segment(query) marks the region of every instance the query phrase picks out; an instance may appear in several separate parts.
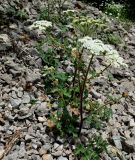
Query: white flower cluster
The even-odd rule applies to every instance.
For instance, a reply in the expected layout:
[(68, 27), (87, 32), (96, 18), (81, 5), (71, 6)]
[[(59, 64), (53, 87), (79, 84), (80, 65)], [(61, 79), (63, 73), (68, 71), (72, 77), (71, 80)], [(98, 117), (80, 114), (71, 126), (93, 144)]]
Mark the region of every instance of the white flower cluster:
[(87, 36), (83, 38), (78, 40), (78, 41), (82, 43), (82, 47), (86, 49), (91, 51), (92, 54), (96, 55), (100, 55), (103, 50), (103, 45), (102, 41), (97, 39), (93, 40), (91, 37)]
[(78, 13), (78, 11), (76, 10), (72, 10), (69, 9), (64, 11), (62, 12), (67, 14), (70, 13)]
[(52, 27), (52, 22), (51, 22), (44, 20), (39, 20), (41, 21), (36, 21), (30, 26), (29, 27), (30, 30), (35, 29), (33, 30), (38, 29), (41, 31), (46, 30), (46, 28), (51, 27)]
[(78, 11), (76, 10), (67, 10), (63, 11), (63, 13), (66, 18), (67, 19), (72, 20), (76, 15), (77, 17)]
[(105, 57), (105, 62), (108, 64), (110, 64), (114, 66), (114, 67), (118, 67), (123, 66), (127, 67), (127, 64), (125, 64), (123, 59), (124, 58), (120, 57), (119, 53), (115, 50), (113, 48), (111, 45), (104, 44), (101, 40), (97, 39), (92, 39), (91, 37), (87, 36), (83, 38), (78, 40), (82, 45), (82, 47), (90, 51), (90, 53), (97, 56), (101, 55)]

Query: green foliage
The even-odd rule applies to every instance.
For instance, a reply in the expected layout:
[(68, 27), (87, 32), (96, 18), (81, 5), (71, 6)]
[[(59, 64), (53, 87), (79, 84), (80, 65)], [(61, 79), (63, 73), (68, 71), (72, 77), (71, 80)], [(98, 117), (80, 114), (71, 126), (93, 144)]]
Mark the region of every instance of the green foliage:
[(51, 67), (49, 68), (45, 68), (43, 71), (44, 76), (45, 80), (44, 81), (47, 93), (48, 92), (55, 93), (59, 92), (65, 96), (67, 95), (68, 97), (68, 90), (67, 92), (66, 88), (64, 88), (65, 83), (68, 77), (68, 74), (64, 72), (60, 72), (55, 69), (56, 68)]
[[(49, 94), (53, 94), (53, 96), (57, 99), (58, 103), (58, 107), (57, 116), (52, 119), (56, 125), (56, 127), (61, 134), (63, 135), (64, 133), (69, 134), (71, 134), (75, 136), (77, 132), (76, 127), (76, 123), (79, 119), (78, 115), (72, 114), (70, 110), (72, 108), (67, 109), (68, 106), (72, 107), (77, 107), (84, 104), (84, 106), (87, 105), (88, 91), (85, 87), (82, 91), (81, 87), (82, 88), (81, 86), (85, 85), (86, 81), (84, 81), (87, 75), (82, 75), (83, 76), (79, 78), (79, 84), (77, 79), (76, 78), (81, 75), (77, 75), (74, 74), (75, 79), (72, 83), (68, 81), (70, 75), (69, 73), (57, 71), (58, 70), (53, 67), (46, 67), (43, 71), (45, 86), (46, 92)], [(102, 127), (102, 121), (106, 120), (110, 117), (111, 113), (110, 109), (106, 108), (107, 107), (96, 102), (92, 102), (90, 108), (86, 108), (90, 111), (90, 116), (87, 117), (86, 122), (92, 127), (99, 129)], [(81, 72), (82, 66), (80, 62), (78, 63), (79, 67), (79, 72)], [(80, 96), (83, 96), (83, 98), (80, 102)], [(67, 128), (65, 126), (70, 126)]]
[(45, 19), (50, 21), (51, 20), (53, 22), (58, 22), (56, 23), (61, 22), (63, 22), (64, 21), (63, 16), (63, 8), (65, 7), (63, 7), (66, 1), (67, 0), (47, 0), (46, 3), (46, 4), (45, 8), (42, 8), (40, 14), (39, 18), (40, 20), (44, 19), (43, 20)]
[(135, 1), (133, 0), (81, 0), (88, 3), (90, 3), (96, 7), (102, 10), (108, 14), (109, 15), (119, 19), (119, 20), (124, 21), (134, 21), (135, 19)]
[(82, 36), (86, 36), (86, 35), (88, 36), (97, 37), (97, 34), (101, 32), (101, 31), (107, 27), (106, 24), (105, 20), (103, 19), (97, 19), (91, 18), (87, 16), (80, 16), (78, 17), (74, 17), (73, 22), (72, 22), (74, 27), (81, 32)]
[(120, 4), (112, 3), (111, 4), (107, 4), (105, 8), (105, 13), (109, 15), (117, 18), (121, 18), (123, 13), (124, 6)]
[[(70, 47), (75, 46), (79, 47), (75, 40), (70, 41), (67, 37), (63, 36), (67, 30), (63, 27), (62, 30), (57, 36), (51, 36), (51, 32), (48, 32), (46, 39), (37, 44), (37, 48), (40, 53), (43, 60), (46, 66), (44, 67), (43, 74), (46, 93), (52, 95), (56, 102), (57, 102), (58, 106), (57, 110), (50, 116), (51, 121), (55, 124), (54, 130), (56, 134), (63, 136), (70, 136), (74, 138), (78, 136), (80, 137), (82, 126), (83, 128), (83, 123), (87, 123), (90, 127), (94, 127), (97, 129), (101, 129), (103, 121), (107, 121), (112, 112), (104, 105), (100, 105), (98, 102), (91, 103), (91, 107), (89, 109), (86, 107), (88, 103), (88, 95), (89, 91), (86, 87), (88, 73), (91, 72), (91, 78), (95, 78), (97, 75), (94, 70), (91, 70), (90, 67), (92, 64), (93, 57), (91, 57), (90, 63), (89, 67), (85, 66), (84, 62), (79, 58), (81, 53), (77, 49), (73, 49)], [(83, 145), (79, 152), (76, 152), (77, 157), (80, 157), (84, 159), (92, 159), (93, 157), (98, 160), (100, 154), (104, 148), (103, 141), (98, 141), (95, 137), (95, 140), (89, 142), (91, 143), (87, 146), (85, 151)], [(66, 73), (63, 69), (63, 71), (56, 70), (60, 64), (61, 60), (68, 59), (66, 58), (70, 59), (74, 66), (75, 72), (73, 73)], [(50, 47), (47, 51), (43, 51), (42, 46), (46, 43)], [(84, 121), (83, 116), (83, 112), (90, 113)], [(97, 146), (93, 145), (96, 143)], [(57, 50), (60, 49), (60, 52)], [(84, 73), (86, 74), (79, 74)], [(71, 79), (73, 80), (68, 80)], [(81, 116), (81, 121), (80, 119)]]
[(82, 1), (90, 3), (99, 8), (103, 10), (105, 9), (110, 15), (110, 12), (113, 16), (118, 17), (120, 16), (120, 20), (122, 17), (122, 20), (129, 20), (134, 21), (135, 19), (135, 1), (133, 0), (82, 0)]
[(112, 114), (112, 110), (109, 108), (105, 106), (107, 105), (102, 105), (99, 103), (95, 101), (96, 102), (91, 102), (89, 108), (86, 108), (89, 110), (90, 114), (90, 116), (89, 116), (85, 119), (86, 125), (87, 123), (90, 127), (91, 128), (101, 129), (102, 127), (102, 123), (103, 121), (107, 121), (111, 116)]
[(82, 1), (93, 4), (95, 6), (99, 8), (104, 8), (108, 2), (109, 3), (113, 1), (111, 0), (82, 0)]
[[(128, 1), (124, 0), (122, 1), (112, 1), (112, 3), (107, 3), (104, 8), (103, 10), (107, 15), (117, 18), (118, 20), (127, 22), (130, 21), (134, 21), (135, 10), (134, 9), (130, 4), (132, 4)], [(134, 5), (135, 7), (135, 4)]]
[[(64, 37), (64, 34), (68, 31), (66, 30), (68, 29), (63, 26), (62, 28), (61, 25), (59, 27), (61, 28), (61, 32), (60, 32), (55, 36), (53, 35), (52, 37), (52, 33), (50, 31), (46, 31), (46, 37), (47, 38), (43, 39), (36, 44), (36, 47), (39, 52), (40, 55), (45, 65), (52, 66), (56, 67), (59, 63), (60, 59), (61, 61), (67, 58), (67, 56), (68, 58), (71, 51), (71, 48), (68, 46), (72, 45), (72, 42), (68, 39)], [(46, 45), (44, 50), (44, 44)]]
[(113, 104), (111, 105), (115, 104), (119, 103), (119, 102), (121, 98), (122, 97), (116, 97), (108, 95), (107, 98), (107, 100), (106, 100), (108, 104)]
[[(91, 75), (90, 79), (92, 79), (100, 75), (100, 74), (95, 71), (92, 66), (95, 54), (91, 54), (88, 66), (84, 63), (82, 59), (83, 49), (78, 45), (77, 40), (80, 36), (91, 36), (97, 38), (99, 33), (101, 32), (107, 27), (105, 19), (95, 19), (87, 16), (81, 15), (77, 12), (71, 11), (71, 10), (66, 13), (63, 12), (63, 7), (66, 0), (46, 0), (46, 7), (40, 11), (39, 20), (49, 20), (53, 22), (53, 26), (53, 30), (46, 30), (46, 38), (38, 41), (36, 47), (42, 59), (45, 66), (43, 70), (43, 76), (45, 88), (46, 93), (53, 97), (53, 102), (55, 101), (58, 105), (57, 109), (56, 109), (51, 113), (50, 118), (53, 122), (55, 126), (54, 130), (55, 130), (58, 135), (64, 136), (66, 135), (75, 138), (80, 138), (81, 142), (81, 130), (83, 127), (83, 123), (86, 123), (91, 128), (101, 129), (103, 126), (103, 122), (108, 120), (112, 113), (110, 108), (109, 110), (106, 105), (102, 105), (92, 99), (90, 101), (89, 94), (89, 89), (90, 87), (88, 75)], [(100, 160), (100, 155), (106, 148), (107, 143), (99, 136), (94, 136), (90, 139), (89, 144), (81, 144), (77, 145), (75, 150), (75, 154), (79, 159), (86, 160)], [(14, 18), (19, 18), (20, 20), (27, 19), (27, 13), (24, 9), (20, 1), (16, 1), (17, 6), (12, 6), (7, 10), (6, 14)], [(109, 5), (105, 8), (107, 13), (119, 18), (123, 10), (122, 6), (116, 5)], [(66, 60), (66, 59), (70, 60), (74, 69), (74, 72), (67, 73), (65, 70), (65, 66), (60, 62)], [(112, 44), (116, 45), (121, 42), (119, 37), (112, 34), (108, 34), (107, 41)], [(56, 32), (54, 28), (54, 23), (57, 23), (58, 28), (62, 31)], [(108, 103), (111, 104), (117, 101), (109, 97)], [(65, 24), (72, 24), (73, 28), (68, 29)], [(35, 104), (37, 100), (32, 100), (30, 104)], [(104, 3), (106, 1), (102, 1), (98, 2)], [(70, 36), (66, 35), (70, 32)]]
[(48, 14), (49, 11), (47, 9), (43, 9), (43, 7), (40, 11), (39, 18), (37, 19), (42, 20), (50, 20), (50, 18)]
[(45, 65), (52, 66), (57, 66), (58, 62), (58, 59), (56, 59), (57, 52), (52, 48), (48, 48), (48, 50), (46, 51), (43, 50), (41, 46), (37, 46), (37, 48), (43, 61)]
[(38, 19), (41, 20), (46, 20), (51, 21), (57, 23), (59, 22), (59, 17), (56, 13), (55, 15), (54, 12), (50, 12), (48, 8), (45, 8), (41, 9)]
[(15, 19), (24, 20), (26, 20), (28, 17), (28, 15), (25, 9), (24, 8), (24, 7), (21, 2), (17, 1), (16, 0), (16, 5), (9, 5), (8, 8), (7, 7), (5, 11), (4, 12), (6, 13), (4, 13), (6, 16), (11, 18), (11, 17)]
[(118, 45), (122, 43), (122, 42), (121, 38), (117, 35), (113, 34), (108, 34), (107, 39), (108, 42), (113, 45)]
[(100, 155), (105, 149), (106, 151), (107, 142), (102, 139), (102, 137), (98, 136), (94, 136), (92, 140), (91, 139), (88, 145), (83, 144), (79, 144), (77, 145), (75, 150), (75, 154), (79, 159), (84, 160), (100, 160)]
[[(81, 130), (83, 127), (83, 123), (87, 124), (91, 130), (91, 128), (101, 129), (103, 126), (103, 122), (108, 120), (111, 115), (111, 109), (107, 108), (106, 104), (102, 105), (94, 100), (89, 98), (89, 89), (90, 85), (89, 80), (92, 79), (100, 75), (100, 73), (96, 73), (92, 66), (95, 55), (89, 56), (89, 65), (86, 65), (84, 61), (82, 60), (83, 50), (80, 45), (77, 41), (80, 36), (91, 36), (97, 38), (97, 34), (107, 27), (105, 19), (96, 19), (85, 16), (70, 10), (67, 12), (63, 13), (62, 10), (54, 12), (50, 6), (52, 1), (48, 1), (49, 5), (44, 11), (44, 8), (41, 12), (39, 19), (51, 20), (54, 16), (53, 23), (57, 22), (57, 26), (61, 29), (57, 34), (52, 26), (52, 31), (46, 32), (46, 38), (38, 42), (36, 47), (39, 52), (42, 59), (45, 65), (43, 72), (43, 76), (45, 87), (46, 94), (53, 97), (52, 104), (55, 100), (55, 102), (58, 106), (52, 112), (50, 116), (50, 121), (54, 123), (54, 127), (53, 130), (56, 136), (58, 135), (72, 137), (72, 141), (76, 144), (75, 138), (80, 138), (81, 142)], [(87, 160), (99, 160), (100, 155), (102, 151), (106, 149), (106, 142), (100, 137), (94, 136), (89, 142), (89, 144), (81, 144), (76, 147), (75, 154), (78, 159)], [(73, 71), (66, 73), (66, 65), (60, 62), (65, 62), (65, 60), (69, 60), (73, 67)], [(109, 41), (113, 43), (119, 43), (118, 38), (110, 34)], [(74, 27), (71, 28), (66, 26), (65, 24), (70, 24)], [(65, 19), (64, 23), (60, 22), (63, 18)], [(47, 44), (47, 47), (43, 46)], [(88, 77), (90, 74), (90, 79)]]
[(28, 16), (25, 10), (23, 9), (19, 10), (16, 12), (16, 17), (21, 20), (25, 20), (29, 17)]
[(62, 99), (59, 103), (59, 108), (55, 116), (52, 115), (51, 118), (56, 125), (56, 127), (58, 134), (61, 134), (59, 135), (64, 136), (66, 133), (68, 136), (72, 136), (73, 138), (77, 137), (77, 130), (75, 124), (76, 126), (76, 122), (78, 118), (78, 117), (74, 115), (75, 116), (71, 116), (65, 105), (65, 102), (64, 104)]

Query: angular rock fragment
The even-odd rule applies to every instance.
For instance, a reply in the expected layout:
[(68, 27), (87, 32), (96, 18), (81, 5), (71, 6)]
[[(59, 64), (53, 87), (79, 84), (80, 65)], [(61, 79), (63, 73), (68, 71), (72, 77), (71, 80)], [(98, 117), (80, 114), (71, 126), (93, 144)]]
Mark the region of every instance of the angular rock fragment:
[(9, 49), (9, 47), (10, 49), (12, 45), (9, 37), (7, 34), (0, 34), (0, 51), (5, 51)]

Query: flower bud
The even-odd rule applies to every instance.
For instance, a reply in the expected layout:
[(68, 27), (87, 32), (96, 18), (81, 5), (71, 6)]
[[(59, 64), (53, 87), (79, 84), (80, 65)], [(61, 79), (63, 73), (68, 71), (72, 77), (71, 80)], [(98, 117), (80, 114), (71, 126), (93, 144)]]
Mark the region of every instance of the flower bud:
[(78, 48), (72, 48), (71, 55), (75, 58), (79, 58), (80, 54), (78, 50), (76, 49)]

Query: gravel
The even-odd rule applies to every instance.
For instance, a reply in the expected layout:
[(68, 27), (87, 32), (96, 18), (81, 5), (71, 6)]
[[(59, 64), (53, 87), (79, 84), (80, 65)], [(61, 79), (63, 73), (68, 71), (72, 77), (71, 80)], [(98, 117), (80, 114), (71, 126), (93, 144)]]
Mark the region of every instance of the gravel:
[[(2, 29), (0, 35), (0, 138), (0, 158), (5, 151), (5, 144), (12, 141), (16, 135), (16, 131), (19, 130), (20, 134), (19, 136), (12, 145), (10, 152), (5, 156), (3, 160), (73, 160), (74, 156), (73, 151), (75, 148), (74, 144), (66, 143), (71, 141), (70, 137), (62, 138), (59, 135), (57, 138), (52, 129), (48, 129), (47, 124), (48, 117), (50, 116), (50, 112), (57, 110), (58, 106), (57, 102), (50, 103), (52, 98), (44, 92), (44, 85), (41, 72), (43, 67), (41, 59), (38, 52), (34, 47), (36, 41), (44, 36), (28, 30), (28, 26), (34, 22), (37, 18), (37, 12), (36, 8), (39, 7), (44, 6), (44, 2), (35, 0), (31, 1), (25, 0), (24, 4), (29, 18), (22, 23), (20, 20), (11, 23), (9, 19), (9, 27), (2, 25)], [(101, 76), (91, 81), (92, 87), (89, 96), (92, 98), (97, 100), (102, 103), (106, 100), (106, 96), (114, 97), (117, 99), (110, 106), (112, 109), (113, 114), (108, 123), (104, 122), (104, 129), (100, 131), (86, 127), (82, 129), (83, 133), (83, 140), (85, 143), (92, 134), (101, 134), (103, 138), (109, 141), (108, 153), (103, 154), (104, 160), (120, 160), (118, 159), (126, 160), (130, 159), (135, 160), (135, 58), (135, 47), (134, 43), (135, 27), (134, 25), (131, 26), (129, 31), (126, 31), (122, 25), (114, 20), (109, 20), (111, 30), (114, 30), (123, 40), (127, 48), (126, 52), (123, 47), (117, 45), (117, 48), (126, 61), (129, 66), (126, 70), (122, 69), (117, 69), (111, 68)], [(86, 6), (78, 2), (88, 13), (92, 17), (102, 17), (102, 12), (90, 6)], [(74, 68), (73, 69), (72, 64), (69, 60), (63, 61), (63, 63), (67, 72), (73, 72)], [(96, 70), (103, 66), (100, 59), (96, 59), (93, 65)], [(8, 1), (3, 0), (4, 5), (0, 4), (4, 9), (8, 8)], [(48, 44), (43, 44), (44, 50), (48, 50)], [(65, 7), (70, 5), (70, 8), (74, 8), (74, 4), (68, 3)], [(56, 32), (60, 32), (60, 30), (56, 25)], [(11, 1), (13, 7), (15, 5), (14, 1)], [(123, 97), (120, 100), (119, 97)]]

